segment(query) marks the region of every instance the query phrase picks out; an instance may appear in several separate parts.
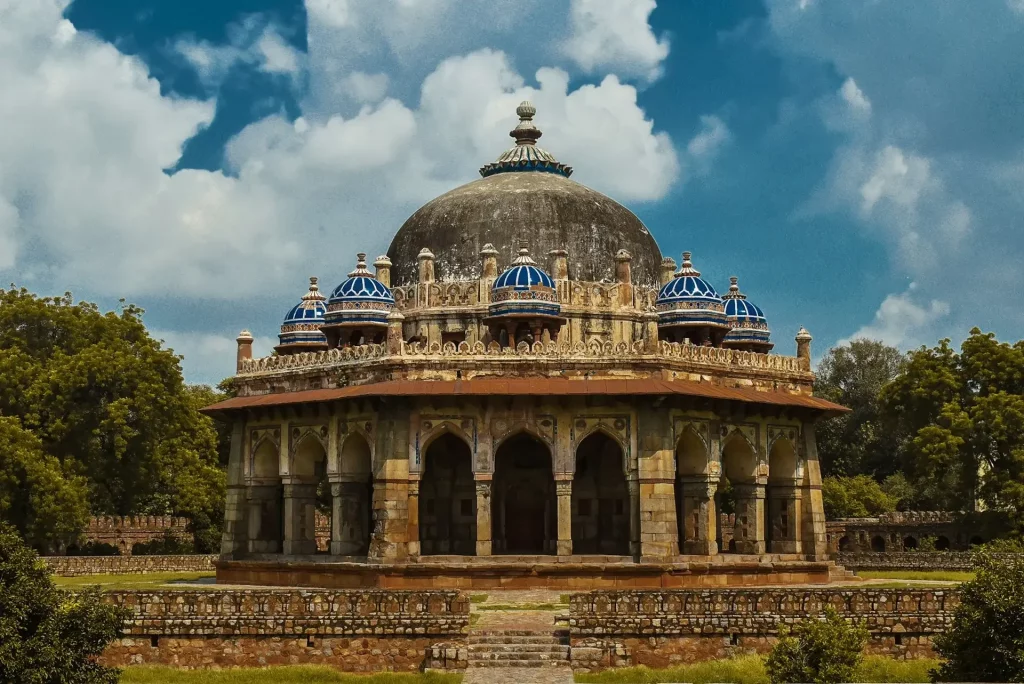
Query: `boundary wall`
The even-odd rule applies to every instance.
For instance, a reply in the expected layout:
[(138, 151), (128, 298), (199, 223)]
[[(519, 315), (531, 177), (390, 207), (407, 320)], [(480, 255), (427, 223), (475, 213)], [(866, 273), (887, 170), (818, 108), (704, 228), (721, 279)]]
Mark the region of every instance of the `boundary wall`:
[(176, 572), (214, 572), (214, 563), (218, 555), (137, 555), (135, 556), (46, 556), (41, 558), (49, 568), (52, 574), (60, 576), (76, 576), (100, 574), (138, 574)]

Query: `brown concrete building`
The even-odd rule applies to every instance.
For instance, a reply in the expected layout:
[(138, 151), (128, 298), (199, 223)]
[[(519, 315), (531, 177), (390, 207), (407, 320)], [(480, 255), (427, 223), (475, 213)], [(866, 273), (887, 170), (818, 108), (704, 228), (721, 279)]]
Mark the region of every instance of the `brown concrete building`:
[[(207, 409), (233, 425), (227, 517), (218, 577), (228, 581), (335, 586), (553, 586), (566, 588), (754, 584), (783, 581), (827, 581), (829, 570), (814, 429), (815, 420), (843, 408), (811, 396), (810, 335), (802, 329), (796, 337), (797, 356), (774, 356), (765, 317), (740, 291), (735, 279), (724, 297), (695, 269), (687, 252), (678, 271), (637, 217), (616, 202), (569, 179), (572, 169), (538, 146), (533, 106), (521, 104), (514, 147), (481, 169), (482, 178), (432, 200), (409, 219), (370, 271), (362, 253), (349, 277), (326, 297), (315, 282), (283, 324), (276, 356), (253, 360), (249, 332), (238, 336), (237, 396)], [(731, 554), (721, 545), (717, 511), (724, 506), (736, 511)], [(331, 544), (318, 554), (315, 532), (315, 511), (330, 511)]]

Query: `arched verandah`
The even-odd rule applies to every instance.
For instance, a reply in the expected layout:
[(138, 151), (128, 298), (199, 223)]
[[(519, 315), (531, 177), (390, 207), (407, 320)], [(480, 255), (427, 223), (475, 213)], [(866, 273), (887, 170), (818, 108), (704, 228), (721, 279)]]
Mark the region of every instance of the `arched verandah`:
[(541, 440), (527, 433), (521, 433), (504, 440), (495, 453), (495, 468), (492, 487), (492, 546), (494, 554), (554, 554), (557, 549), (557, 505), (550, 450)]
[(424, 470), (419, 487), (419, 528), (420, 554), (425, 555), (475, 555), (477, 535), (476, 494), (470, 447), (463, 440), (451, 433), (445, 433), (430, 443), (425, 450)]
[(362, 434), (354, 431), (344, 439), (339, 453), (338, 474), (332, 478), (332, 532), (331, 553), (336, 555), (353, 556), (365, 556), (368, 552), (372, 530), (372, 509), (373, 487), (372, 453), (368, 442)]
[(283, 514), (283, 494), (280, 475), (280, 447), (270, 439), (263, 439), (256, 447), (251, 457), (247, 491), (248, 523), (247, 537), (248, 541), (248, 551), (252, 553), (278, 553), (282, 552)]
[(585, 438), (579, 445), (576, 452), (576, 462), (571, 494), (572, 523), (571, 530), (573, 554), (630, 555), (630, 522), (629, 493), (624, 470), (623, 451), (619, 443), (599, 430)]

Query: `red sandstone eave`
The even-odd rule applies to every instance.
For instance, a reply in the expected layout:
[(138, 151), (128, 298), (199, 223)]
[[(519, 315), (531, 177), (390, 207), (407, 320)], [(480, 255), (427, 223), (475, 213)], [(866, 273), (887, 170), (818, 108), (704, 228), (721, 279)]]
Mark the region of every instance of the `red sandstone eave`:
[(614, 379), (598, 380), (555, 378), (479, 378), (467, 380), (446, 381), (410, 380), (390, 381), (330, 389), (310, 390), (231, 398), (204, 408), (202, 412), (215, 413), (252, 408), (324, 402), (345, 399), (368, 397), (409, 396), (556, 396), (579, 395), (631, 396), (666, 396), (679, 395), (738, 401), (747, 403), (806, 408), (830, 414), (849, 412), (848, 408), (820, 398), (777, 391), (763, 391), (750, 388), (734, 388), (683, 380), (633, 379)]

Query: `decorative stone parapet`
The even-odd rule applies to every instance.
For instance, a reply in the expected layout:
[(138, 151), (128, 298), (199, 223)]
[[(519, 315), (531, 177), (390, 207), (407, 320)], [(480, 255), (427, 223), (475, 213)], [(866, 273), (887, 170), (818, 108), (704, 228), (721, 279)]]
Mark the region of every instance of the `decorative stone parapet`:
[(103, 600), (132, 609), (132, 614), (123, 637), (108, 647), (100, 660), (106, 665), (121, 666), (132, 664), (165, 664), (189, 668), (260, 666), (283, 664), (322, 664), (353, 672), (392, 671), (418, 671), (426, 667), (455, 670), (465, 667), (470, 602), (466, 596), (452, 591), (223, 590), (189, 591), (126, 591), (105, 593)]
[(766, 653), (776, 641), (780, 626), (823, 615), (827, 605), (836, 608), (843, 617), (862, 622), (870, 634), (867, 651), (907, 658), (932, 656), (931, 638), (947, 628), (960, 598), (956, 590), (788, 589), (763, 589), (759, 590), (597, 591), (575, 594), (570, 599), (571, 660), (575, 671), (589, 671), (636, 665), (656, 667), (728, 657), (746, 653)]
[(178, 572), (212, 572), (217, 555), (149, 555), (147, 556), (54, 556), (42, 557), (52, 573), (58, 576), (78, 576), (100, 574), (136, 574)]

